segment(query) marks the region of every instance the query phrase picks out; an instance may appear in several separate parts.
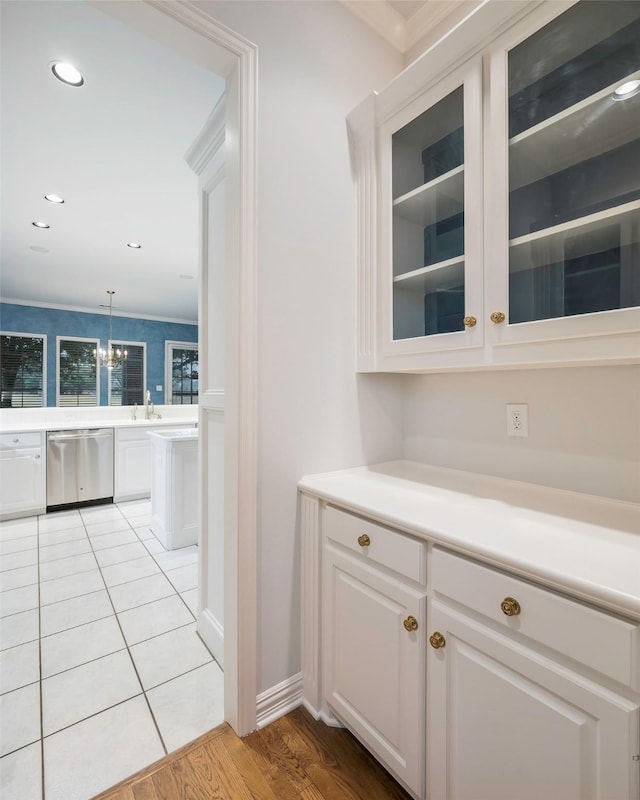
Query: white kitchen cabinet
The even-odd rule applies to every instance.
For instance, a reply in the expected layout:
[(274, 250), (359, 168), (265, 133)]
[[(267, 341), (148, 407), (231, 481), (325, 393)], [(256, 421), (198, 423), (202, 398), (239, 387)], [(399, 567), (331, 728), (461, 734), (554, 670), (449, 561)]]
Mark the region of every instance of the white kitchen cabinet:
[(196, 428), (157, 430), (150, 432), (152, 464), (151, 487), (151, 530), (167, 551), (198, 544), (200, 521), (198, 469), (198, 432)]
[(0, 519), (8, 519), (42, 513), (46, 511), (46, 469), (44, 432), (29, 432), (25, 433), (0, 433)]
[[(151, 492), (152, 458), (149, 431), (162, 429), (162, 426), (145, 425), (141, 423), (140, 427), (115, 427), (114, 490), (114, 502), (149, 497)], [(178, 424), (171, 427), (178, 429), (190, 426)]]
[(640, 543), (640, 508), (631, 504), (406, 462), (391, 463), (313, 476), (301, 480), (302, 563), (301, 652), (305, 707), (319, 719), (338, 718), (418, 800), (636, 800), (640, 794)]
[[(425, 574), (426, 558), (424, 544), (329, 507), (325, 512), (324, 587), (325, 611), (323, 637), (324, 685), (325, 700), (331, 711), (365, 743), (405, 786), (420, 797), (424, 782), (424, 681), (426, 604), (424, 587), (405, 575)], [(393, 570), (383, 565), (390, 554)]]
[[(629, 800), (638, 794), (638, 745), (640, 719), (638, 703), (590, 673), (588, 678), (572, 669), (567, 657), (584, 655), (585, 664), (576, 660), (576, 670), (583, 672), (593, 666), (618, 669), (621, 686), (640, 681), (637, 666), (637, 626), (442, 551), (434, 550), (433, 569), (434, 593), (429, 612), (430, 643), (428, 661), (429, 686), (428, 795), (432, 800), (454, 798), (458, 800), (534, 800), (551, 797), (555, 800)], [(542, 645), (557, 644), (557, 653)]]
[(362, 371), (433, 371), (510, 366), (638, 362), (640, 350), (640, 92), (615, 96), (616, 89), (640, 78), (637, 43), (640, 32), (640, 5), (619, 0), (581, 3), (524, 3), (515, 8), (488, 2), (381, 91), (369, 98), (348, 117), (355, 144), (359, 207), (358, 369)]

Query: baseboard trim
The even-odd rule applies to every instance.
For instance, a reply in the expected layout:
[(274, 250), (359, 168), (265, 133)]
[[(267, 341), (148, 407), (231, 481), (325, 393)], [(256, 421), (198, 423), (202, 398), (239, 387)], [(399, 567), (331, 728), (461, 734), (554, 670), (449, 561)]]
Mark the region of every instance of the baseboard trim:
[(221, 624), (213, 615), (209, 609), (204, 609), (199, 611), (197, 619), (197, 632), (209, 650), (220, 667), (224, 670), (224, 630)]
[(257, 712), (256, 721), (258, 730), (262, 728), (300, 706), (303, 701), (303, 684), (302, 673), (299, 673), (261, 693), (257, 697)]

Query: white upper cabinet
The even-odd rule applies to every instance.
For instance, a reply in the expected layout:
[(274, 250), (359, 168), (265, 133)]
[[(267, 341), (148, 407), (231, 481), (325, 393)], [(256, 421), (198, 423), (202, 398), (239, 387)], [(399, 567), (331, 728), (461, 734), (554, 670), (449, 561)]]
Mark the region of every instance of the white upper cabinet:
[(639, 362), (640, 356), (640, 3), (626, 0), (582, 0), (576, 3), (518, 4), (515, 18), (512, 4), (488, 3), (348, 117), (356, 144), (360, 216), (359, 239), (359, 323), (358, 366), (361, 371), (433, 371), (482, 367)]
[(383, 356), (456, 348), (476, 347), (482, 343), (481, 305), (482, 293), (482, 238), (481, 61), (477, 59), (461, 70), (457, 70), (426, 92), (380, 128), (380, 185), (382, 198), (380, 234), (381, 296), (381, 346)]

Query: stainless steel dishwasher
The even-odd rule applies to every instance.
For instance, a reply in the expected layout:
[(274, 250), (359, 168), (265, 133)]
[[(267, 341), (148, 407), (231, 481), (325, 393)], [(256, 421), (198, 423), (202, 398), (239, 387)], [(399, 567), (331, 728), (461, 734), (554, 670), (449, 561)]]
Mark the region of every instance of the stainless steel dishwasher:
[(58, 508), (113, 501), (113, 429), (109, 428), (95, 429), (49, 431), (47, 435), (47, 510)]

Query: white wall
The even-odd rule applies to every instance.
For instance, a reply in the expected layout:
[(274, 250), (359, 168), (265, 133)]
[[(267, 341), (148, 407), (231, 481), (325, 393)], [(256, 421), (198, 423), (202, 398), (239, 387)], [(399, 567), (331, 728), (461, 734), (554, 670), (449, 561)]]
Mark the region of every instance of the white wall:
[(299, 605), (296, 483), (302, 475), (401, 456), (402, 378), (380, 376), (357, 378), (355, 374), (355, 277), (356, 209), (344, 116), (370, 92), (389, 81), (401, 68), (403, 59), (337, 2), (234, 2), (202, 2), (200, 8), (259, 46), (258, 200), (260, 415), (260, 577), (259, 596), (260, 662), (258, 666), (258, 691), (264, 691), (299, 672)]
[[(640, 502), (640, 366), (625, 366), (444, 374), (425, 376), (407, 376), (405, 403), (405, 457), (433, 464), (497, 475), (549, 486)], [(506, 403), (528, 403), (529, 438), (515, 438), (506, 436)]]

